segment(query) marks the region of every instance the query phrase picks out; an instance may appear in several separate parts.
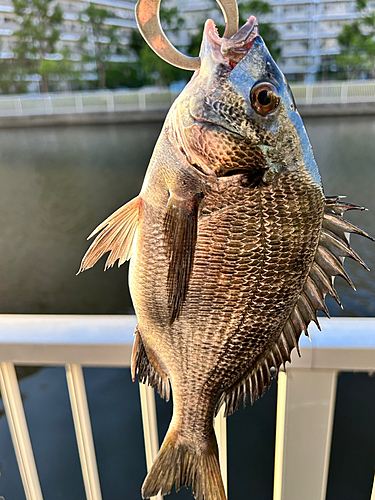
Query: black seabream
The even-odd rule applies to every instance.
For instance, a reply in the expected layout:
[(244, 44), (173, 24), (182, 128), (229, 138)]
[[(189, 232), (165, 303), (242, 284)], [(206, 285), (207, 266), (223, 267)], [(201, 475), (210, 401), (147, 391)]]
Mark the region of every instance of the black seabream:
[(106, 267), (131, 259), (129, 276), (131, 293), (138, 320), (133, 351), (132, 373), (158, 390), (168, 400), (172, 388), (174, 410), (171, 423), (158, 455), (144, 482), (142, 492), (143, 498), (169, 493), (173, 487), (191, 486), (196, 500), (225, 500), (225, 493), (221, 477), (213, 419), (223, 403), (228, 416), (237, 409), (240, 401), (256, 400), (270, 383), (272, 371), (290, 359), (291, 351), (298, 348), (299, 337), (312, 320), (318, 324), (317, 311), (322, 310), (328, 315), (324, 296), (331, 295), (339, 302), (333, 281), (335, 276), (341, 276), (353, 286), (343, 267), (344, 257), (350, 257), (367, 267), (349, 245), (348, 233), (355, 233), (369, 237), (365, 232), (341, 217), (345, 211), (364, 208), (345, 203), (338, 197), (326, 197), (309, 140), (288, 84), (258, 33), (256, 19), (252, 17), (231, 39), (219, 38), (213, 21), (206, 22), (200, 56), (201, 65), (171, 108), (156, 146), (140, 194), (104, 221), (92, 234), (98, 234), (81, 262), (81, 271), (92, 267), (106, 252), (110, 252)]

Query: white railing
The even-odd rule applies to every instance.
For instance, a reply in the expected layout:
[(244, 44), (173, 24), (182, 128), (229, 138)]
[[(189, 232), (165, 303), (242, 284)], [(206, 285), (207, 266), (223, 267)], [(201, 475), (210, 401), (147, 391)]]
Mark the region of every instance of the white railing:
[(361, 81), (348, 81), (326, 82), (307, 85), (292, 85), (292, 90), (297, 104), (312, 104), (348, 103), (375, 102), (375, 81), (369, 80)]
[[(0, 315), (0, 388), (20, 472), (27, 500), (39, 500), (43, 499), (14, 365), (65, 365), (69, 394), (87, 500), (102, 500), (82, 366), (129, 367), (136, 318), (132, 316)], [(375, 318), (336, 318), (329, 320), (322, 318), (323, 331), (319, 333), (315, 327), (310, 328), (311, 344), (304, 337), (301, 342), (302, 357), (293, 356), (292, 364), (279, 374), (278, 390), (275, 457), (274, 500), (324, 500), (326, 496), (331, 441), (335, 403), (337, 374), (341, 371), (375, 372)], [(147, 467), (151, 465), (159, 448), (154, 394), (153, 390), (140, 384), (140, 393)], [(224, 479), (226, 484), (226, 422), (222, 411), (214, 423), (219, 442), (220, 458)], [(370, 499), (375, 500), (375, 488)]]
[(179, 93), (165, 89), (152, 89), (150, 90), (144, 90), (128, 91), (124, 90), (114, 91), (96, 91), (61, 93), (45, 94), (26, 94), (18, 95), (0, 96), (0, 116), (18, 116), (51, 115), (83, 113), (126, 111), (164, 110), (168, 109)]
[[(108, 91), (99, 91), (41, 94), (35, 95), (31, 94), (0, 96), (0, 117), (15, 116), (52, 115), (80, 113), (158, 110), (167, 110), (179, 93), (165, 89), (142, 89), (131, 91), (124, 90)], [(366, 80), (357, 82), (327, 82), (308, 85), (293, 85), (292, 88), (297, 104), (351, 103), (364, 102), (375, 102), (375, 81)]]

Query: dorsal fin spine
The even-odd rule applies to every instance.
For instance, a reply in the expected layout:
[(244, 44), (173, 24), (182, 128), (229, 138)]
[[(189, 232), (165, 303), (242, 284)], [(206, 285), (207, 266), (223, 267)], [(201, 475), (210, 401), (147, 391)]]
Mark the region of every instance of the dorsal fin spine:
[(294, 347), (300, 356), (298, 341), (303, 330), (307, 334), (308, 325), (312, 320), (320, 327), (316, 312), (321, 310), (330, 318), (329, 312), (325, 303), (325, 295), (330, 294), (341, 304), (340, 300), (333, 285), (334, 276), (342, 276), (352, 287), (352, 282), (343, 267), (344, 257), (351, 257), (367, 268), (363, 261), (351, 248), (344, 232), (352, 232), (375, 240), (371, 236), (339, 216), (347, 210), (364, 210), (364, 208), (340, 202), (340, 197), (326, 198), (326, 205), (318, 249), (300, 295), (295, 304), (278, 337), (252, 369), (243, 376), (225, 395), (226, 405), (226, 414), (232, 413), (238, 406), (239, 399), (242, 395), (245, 407), (247, 394), (250, 394), (251, 404), (258, 397), (264, 393), (265, 388), (272, 380), (271, 367), (278, 372), (280, 365), (290, 360), (290, 354)]
[(291, 349), (292, 350), (294, 346), (296, 348), (299, 355), (300, 356), (299, 344), (298, 343), (298, 338), (292, 323), (290, 319), (288, 318), (285, 324), (284, 328), (284, 332)]

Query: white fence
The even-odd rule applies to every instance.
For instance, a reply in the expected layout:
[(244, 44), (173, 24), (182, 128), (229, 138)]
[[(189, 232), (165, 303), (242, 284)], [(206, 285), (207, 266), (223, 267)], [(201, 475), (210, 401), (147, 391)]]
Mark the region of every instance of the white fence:
[[(27, 500), (44, 500), (40, 485), (14, 365), (65, 365), (69, 395), (87, 500), (102, 500), (82, 366), (129, 367), (136, 318), (132, 316), (106, 316), (0, 315), (0, 388), (20, 472)], [(375, 372), (375, 318), (336, 318), (329, 320), (322, 318), (323, 332), (318, 332), (314, 326), (310, 330), (312, 342), (302, 339), (302, 359), (295, 356), (285, 372), (279, 373), (278, 390), (275, 457), (274, 500), (325, 500), (327, 483), (336, 391), (337, 374), (341, 371)], [(140, 393), (147, 467), (149, 468), (158, 450), (157, 422), (153, 389), (140, 384)], [(221, 413), (215, 423), (219, 444), (221, 465), (226, 483), (226, 422)], [(370, 499), (375, 500), (375, 488)]]
[(375, 102), (375, 81), (367, 80), (354, 82), (348, 81), (343, 81), (319, 83), (308, 85), (292, 85), (292, 90), (297, 104), (314, 104), (337, 103), (350, 103), (371, 102)]
[[(142, 90), (132, 91), (121, 90), (113, 91), (100, 91), (42, 94), (35, 95), (27, 94), (22, 95), (0, 96), (0, 116), (41, 115), (54, 115), (58, 114), (104, 112), (168, 109), (179, 93), (163, 89), (152, 89)], [(375, 81), (366, 81), (356, 82), (330, 82), (307, 85), (294, 85), (292, 88), (297, 104), (351, 103), (362, 102), (375, 102)]]
[(149, 110), (168, 109), (178, 95), (178, 93), (163, 89), (154, 89), (152, 90), (122, 91), (100, 91), (42, 94), (34, 95), (30, 94), (6, 96), (0, 96), (0, 116), (56, 115), (60, 114), (83, 113), (124, 111), (138, 111)]

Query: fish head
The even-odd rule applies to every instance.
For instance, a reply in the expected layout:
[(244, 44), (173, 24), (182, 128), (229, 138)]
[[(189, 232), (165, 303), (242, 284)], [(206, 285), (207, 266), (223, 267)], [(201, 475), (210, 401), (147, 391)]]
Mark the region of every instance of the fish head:
[(206, 21), (200, 54), (201, 66), (182, 93), (175, 107), (174, 123), (180, 144), (190, 161), (204, 173), (221, 177), (245, 172), (255, 182), (271, 180), (275, 175), (290, 170), (302, 170), (309, 173), (313, 182), (321, 185), (320, 176), (307, 133), (296, 107), (292, 92), (283, 74), (273, 59), (259, 33), (256, 18), (252, 15), (242, 28), (230, 39), (220, 38), (212, 20)]

